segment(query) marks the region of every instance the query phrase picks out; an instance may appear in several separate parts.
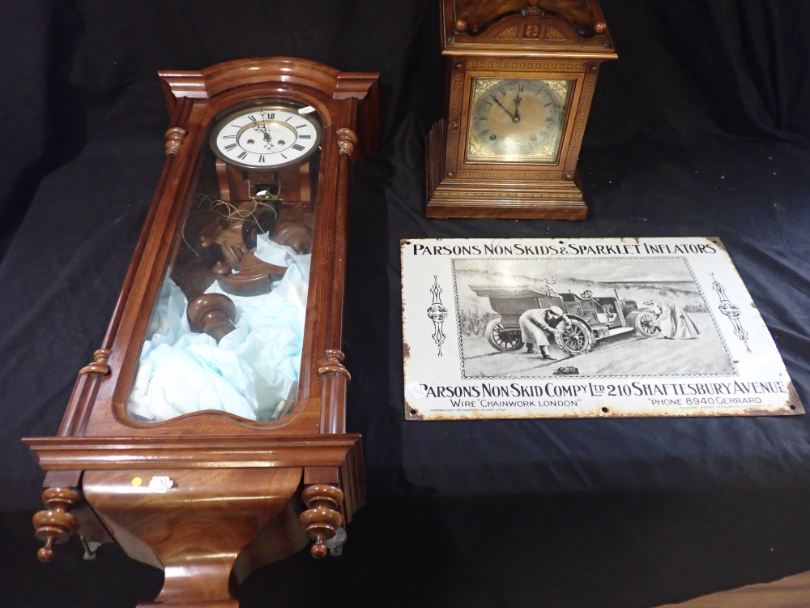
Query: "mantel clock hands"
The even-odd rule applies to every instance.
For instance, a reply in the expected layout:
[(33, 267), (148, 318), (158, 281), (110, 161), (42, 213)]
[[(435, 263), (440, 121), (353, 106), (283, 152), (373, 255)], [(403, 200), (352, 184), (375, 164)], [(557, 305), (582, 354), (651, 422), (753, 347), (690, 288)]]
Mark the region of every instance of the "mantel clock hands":
[(509, 115), (513, 122), (517, 122), (520, 120), (516, 118), (516, 115), (509, 111), (496, 97), (492, 96), (492, 98), (495, 102), (497, 104)]

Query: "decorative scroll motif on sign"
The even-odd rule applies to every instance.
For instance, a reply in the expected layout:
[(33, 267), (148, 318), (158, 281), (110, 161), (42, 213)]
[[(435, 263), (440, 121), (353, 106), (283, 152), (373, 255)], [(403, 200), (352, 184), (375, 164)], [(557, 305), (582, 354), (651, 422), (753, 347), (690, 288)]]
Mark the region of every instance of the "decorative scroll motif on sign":
[(517, 26), (512, 26), (502, 31), (493, 37), (496, 39), (516, 39), (518, 36), (518, 30)]
[(524, 38), (535, 39), (539, 38), (540, 30), (539, 25), (533, 24), (529, 24), (525, 26), (524, 33)]
[(568, 39), (560, 30), (552, 26), (547, 28), (545, 36), (546, 40), (560, 41), (564, 41)]
[(720, 299), (720, 304), (718, 307), (721, 313), (729, 319), (733, 326), (733, 332), (745, 345), (748, 353), (752, 352), (748, 344), (748, 332), (742, 326), (740, 319), (741, 312), (739, 307), (730, 301), (725, 292), (725, 289), (721, 283), (718, 282), (713, 273), (711, 275), (713, 280), (712, 287), (717, 293)]
[(434, 275), (434, 283), (430, 290), (432, 297), (432, 304), (427, 310), (427, 314), (434, 324), (434, 332), (432, 337), (438, 348), (438, 356), (442, 356), (442, 346), (445, 341), (446, 337), (443, 331), (443, 323), (448, 313), (447, 308), (442, 304), (441, 299), (442, 288), (439, 286), (436, 275)]

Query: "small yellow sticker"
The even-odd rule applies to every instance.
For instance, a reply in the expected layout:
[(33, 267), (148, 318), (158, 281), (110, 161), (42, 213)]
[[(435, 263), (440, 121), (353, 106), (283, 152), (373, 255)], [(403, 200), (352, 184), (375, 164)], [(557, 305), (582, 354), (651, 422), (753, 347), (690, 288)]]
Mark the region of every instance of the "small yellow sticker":
[(133, 478), (131, 483), (133, 487), (138, 487), (142, 484), (142, 480), (140, 477), (137, 477)]

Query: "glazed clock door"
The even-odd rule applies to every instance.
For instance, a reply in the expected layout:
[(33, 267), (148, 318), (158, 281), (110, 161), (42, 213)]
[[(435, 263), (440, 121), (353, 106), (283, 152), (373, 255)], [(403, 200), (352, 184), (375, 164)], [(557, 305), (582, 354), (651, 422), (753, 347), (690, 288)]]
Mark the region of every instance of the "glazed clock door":
[(204, 411), (222, 411), (250, 421), (276, 422), (287, 417), (297, 404), (309, 285), (315, 209), (321, 153), (322, 121), (313, 108), (290, 100), (257, 100), (224, 110), (213, 120), (195, 170), (160, 291), (148, 322), (126, 410), (138, 422), (160, 422), (185, 414)]

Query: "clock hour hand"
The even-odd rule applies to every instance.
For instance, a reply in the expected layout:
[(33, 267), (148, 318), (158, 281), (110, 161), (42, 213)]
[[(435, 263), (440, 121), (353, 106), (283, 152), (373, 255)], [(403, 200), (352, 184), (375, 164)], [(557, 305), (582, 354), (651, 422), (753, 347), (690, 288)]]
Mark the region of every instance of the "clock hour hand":
[(515, 110), (513, 118), (513, 122), (517, 123), (520, 122), (519, 111), (519, 105), (521, 101), (520, 96), (519, 98), (519, 93), (520, 92), (516, 93), (515, 102)]
[(518, 118), (516, 121), (516, 116), (509, 111), (499, 100), (494, 97), (491, 98), (512, 118), (513, 122), (518, 122), (519, 120)]

